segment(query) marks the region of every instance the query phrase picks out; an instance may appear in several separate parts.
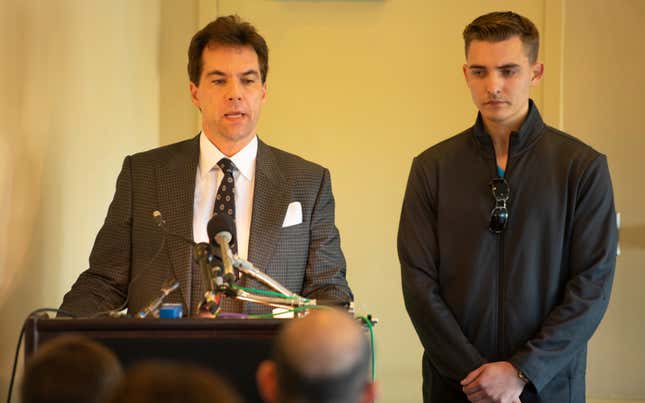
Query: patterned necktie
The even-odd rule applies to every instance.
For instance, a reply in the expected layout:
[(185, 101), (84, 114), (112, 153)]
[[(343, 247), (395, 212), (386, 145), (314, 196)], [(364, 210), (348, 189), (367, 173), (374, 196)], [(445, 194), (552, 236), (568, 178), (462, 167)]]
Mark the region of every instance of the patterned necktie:
[[(214, 210), (214, 215), (222, 214), (226, 214), (232, 217), (235, 222), (235, 185), (233, 173), (237, 168), (231, 160), (227, 158), (222, 158), (217, 164), (223, 172), (224, 175), (217, 192)], [(232, 237), (232, 241), (230, 245), (232, 251), (235, 255), (237, 253), (236, 228), (233, 228)]]
[[(232, 217), (235, 223), (235, 191), (234, 172), (237, 168), (231, 160), (227, 158), (222, 158), (217, 164), (224, 173), (223, 178), (218, 189), (215, 202), (214, 215), (223, 214), (227, 214)], [(226, 297), (221, 301), (220, 309), (224, 312), (235, 312), (240, 313), (243, 309), (243, 305), (242, 301)], [(230, 244), (231, 250), (233, 254), (237, 254), (237, 245), (236, 228), (232, 229), (232, 240)]]

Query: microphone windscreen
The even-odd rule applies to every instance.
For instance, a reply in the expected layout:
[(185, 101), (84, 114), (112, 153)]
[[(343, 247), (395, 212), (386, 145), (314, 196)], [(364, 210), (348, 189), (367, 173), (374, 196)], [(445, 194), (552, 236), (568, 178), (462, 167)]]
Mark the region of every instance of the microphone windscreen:
[(232, 238), (229, 244), (232, 245), (236, 242), (235, 235), (235, 223), (232, 217), (226, 214), (219, 214), (213, 216), (208, 223), (207, 228), (208, 237), (211, 244), (216, 245), (215, 236), (219, 233), (223, 231), (229, 232)]

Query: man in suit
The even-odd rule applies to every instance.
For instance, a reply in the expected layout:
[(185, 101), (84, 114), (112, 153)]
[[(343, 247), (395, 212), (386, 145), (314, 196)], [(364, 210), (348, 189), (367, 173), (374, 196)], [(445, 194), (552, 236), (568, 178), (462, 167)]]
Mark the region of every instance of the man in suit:
[[(185, 314), (195, 315), (205, 289), (199, 269), (192, 259), (192, 247), (176, 236), (165, 237), (152, 220), (153, 210), (161, 211), (169, 232), (200, 242), (208, 242), (206, 225), (213, 214), (226, 214), (235, 219), (235, 247), (240, 257), (245, 258), (292, 291), (306, 297), (346, 302), (354, 299), (345, 278), (345, 262), (334, 220), (334, 202), (328, 169), (265, 144), (257, 136), (256, 129), (261, 109), (267, 97), (268, 46), (253, 26), (234, 15), (216, 19), (194, 35), (189, 46), (188, 69), (192, 101), (202, 114), (202, 132), (195, 138), (126, 157), (117, 184), (115, 195), (91, 253), (89, 269), (83, 272), (64, 298), (61, 308), (77, 315), (89, 315), (118, 308), (126, 303), (130, 312), (136, 312), (158, 295), (162, 284), (167, 278), (179, 280), (180, 288), (166, 300), (183, 303)], [(253, 304), (227, 300), (224, 310), (239, 312), (265, 312), (267, 308)], [(260, 287), (258, 283), (243, 276), (241, 283), (247, 286)]]

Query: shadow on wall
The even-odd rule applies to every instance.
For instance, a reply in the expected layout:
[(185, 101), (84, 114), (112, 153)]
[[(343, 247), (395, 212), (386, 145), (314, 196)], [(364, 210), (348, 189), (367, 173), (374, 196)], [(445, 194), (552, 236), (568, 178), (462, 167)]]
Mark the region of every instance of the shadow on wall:
[[(8, 21), (2, 21), (2, 48), (8, 48), (2, 53), (15, 62), (5, 64), (0, 71), (0, 81), (5, 94), (11, 94), (0, 101), (0, 123), (0, 200), (0, 273), (0, 308), (7, 302), (21, 276), (25, 276), (28, 271), (26, 265), (29, 254), (39, 247), (34, 239), (36, 222), (42, 195), (42, 185), (45, 151), (42, 139), (46, 139), (49, 124), (48, 111), (55, 100), (42, 97), (38, 85), (39, 80), (28, 78), (38, 76), (31, 59), (33, 55), (30, 51), (30, 42), (36, 49), (41, 42), (30, 27), (33, 21), (27, 17), (30, 11), (20, 5), (4, 14)], [(45, 76), (40, 80), (48, 80)]]
[(55, 126), (60, 110), (60, 94), (64, 88), (56, 72), (65, 69), (57, 60), (65, 60), (66, 55), (63, 41), (56, 47), (52, 46), (57, 35), (47, 35), (54, 32), (59, 36), (67, 31), (57, 20), (56, 4), (46, 8), (39, 4), (14, 2), (4, 6), (0, 18), (0, 54), (9, 62), (0, 65), (0, 86), (3, 90), (0, 99), (0, 317), (4, 318), (0, 332), (0, 400), (5, 400), (13, 357), (20, 330), (26, 315), (43, 302), (43, 293), (47, 286), (46, 279), (59, 257), (62, 238), (45, 231), (59, 220), (56, 209), (60, 201), (60, 172), (53, 159), (65, 159), (56, 148)]
[(619, 235), (620, 239), (620, 245), (622, 250), (629, 249), (645, 249), (645, 225), (637, 225), (633, 226), (626, 226), (620, 229)]

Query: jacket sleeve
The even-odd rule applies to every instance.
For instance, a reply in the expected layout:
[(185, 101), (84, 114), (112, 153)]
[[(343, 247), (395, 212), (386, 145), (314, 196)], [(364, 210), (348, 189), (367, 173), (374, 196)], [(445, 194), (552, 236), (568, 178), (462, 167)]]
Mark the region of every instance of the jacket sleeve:
[(65, 295), (60, 309), (79, 316), (88, 316), (96, 313), (118, 308), (125, 301), (130, 276), (131, 246), (131, 197), (132, 193), (131, 166), (130, 157), (126, 157), (117, 181), (116, 190), (113, 200), (110, 205), (106, 219), (96, 238), (89, 260), (89, 268), (80, 275), (69, 292)]
[(588, 341), (599, 324), (607, 308), (614, 274), (617, 246), (617, 231), (612, 186), (605, 156), (601, 155), (591, 162), (581, 177), (578, 188), (571, 232), (568, 265), (570, 275), (563, 293), (562, 302), (550, 312), (537, 334), (524, 345), (510, 360), (513, 364), (524, 372), (539, 392), (557, 373), (563, 369)]
[(413, 161), (404, 198), (398, 233), (398, 252), (401, 265), (402, 286), (406, 308), (418, 335), (432, 364), (442, 376), (456, 382), (461, 381), (469, 372), (487, 362), (465, 336), (454, 316), (442, 297), (439, 280), (440, 260), (436, 230), (437, 216), (431, 189), (430, 172), (417, 158)]
[(303, 296), (311, 298), (324, 299), (342, 302), (348, 302), (353, 300), (353, 296), (346, 279), (346, 265), (344, 256), (340, 246), (340, 236), (335, 224), (335, 205), (331, 187), (331, 181), (329, 171), (324, 168), (320, 185), (313, 209), (311, 221), (309, 250), (303, 287)]

